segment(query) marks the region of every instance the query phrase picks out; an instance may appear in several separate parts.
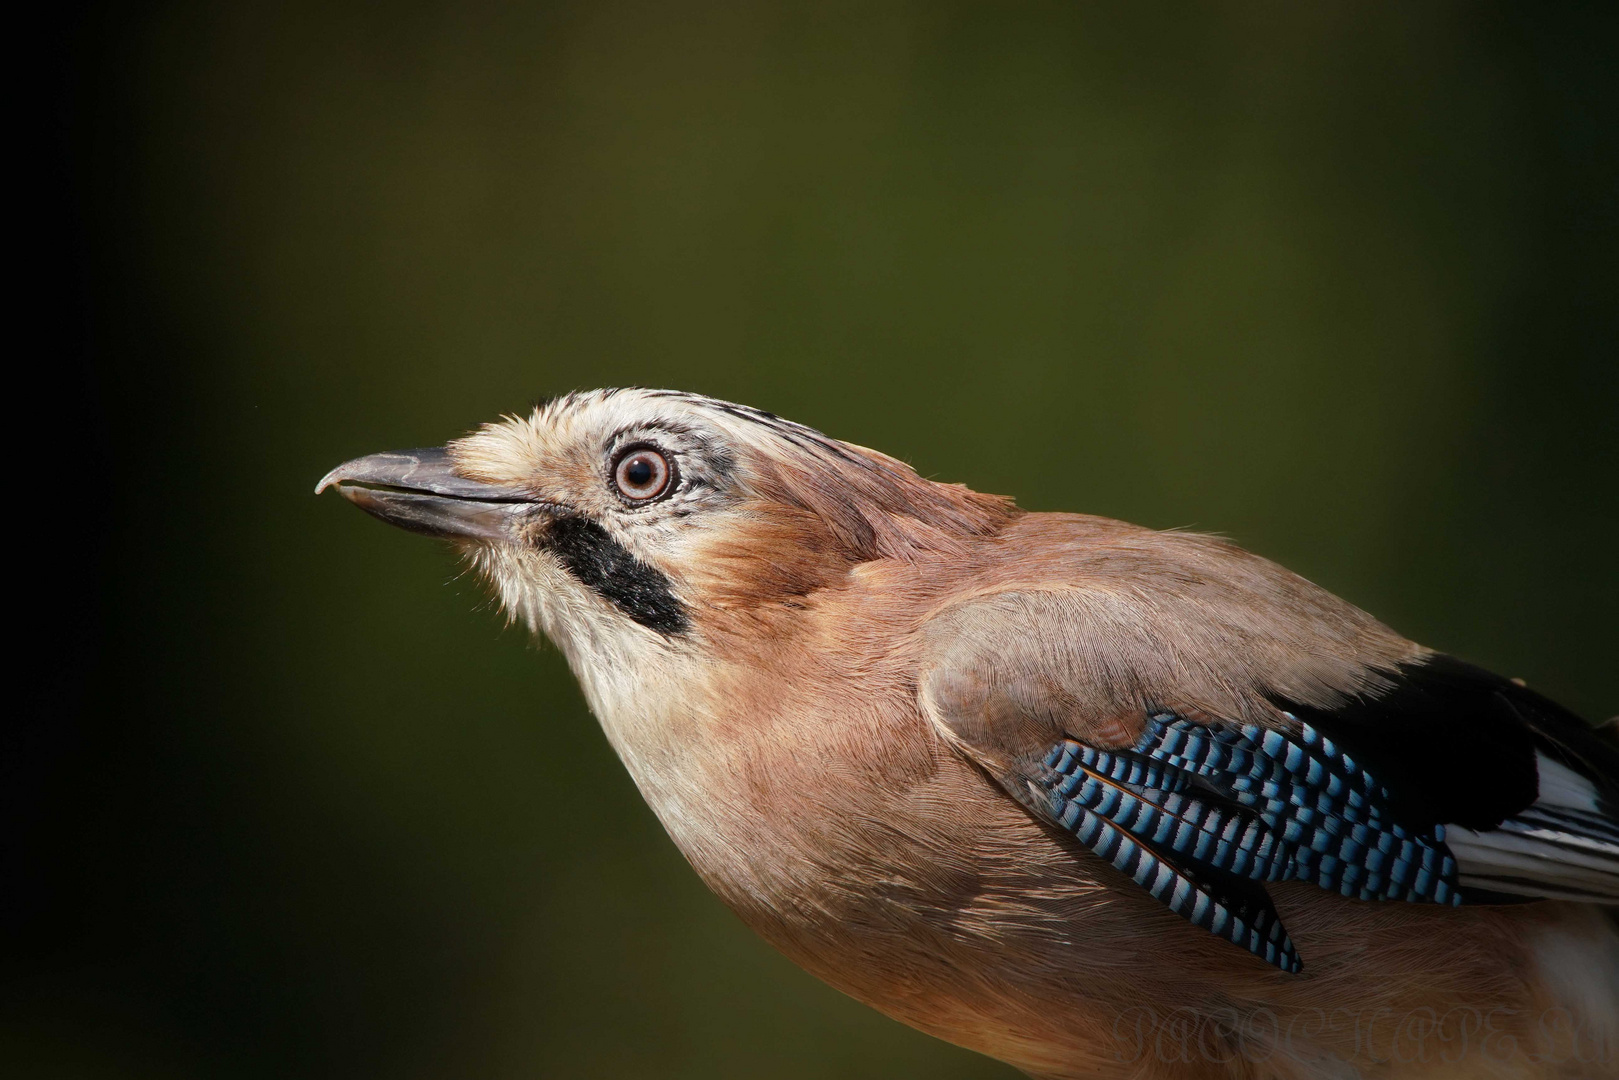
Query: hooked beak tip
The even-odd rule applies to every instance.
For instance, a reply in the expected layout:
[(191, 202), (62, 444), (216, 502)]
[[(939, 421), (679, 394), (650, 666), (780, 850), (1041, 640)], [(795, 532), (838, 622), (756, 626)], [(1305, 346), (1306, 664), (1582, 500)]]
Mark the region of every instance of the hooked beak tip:
[(512, 524), (538, 505), (526, 492), (516, 488), (469, 479), (455, 472), (453, 460), (444, 448), (425, 448), (370, 455), (343, 463), (322, 477), (315, 489), (317, 495), (332, 486), (348, 501), (378, 518), (409, 531), (450, 539), (498, 542), (510, 540)]

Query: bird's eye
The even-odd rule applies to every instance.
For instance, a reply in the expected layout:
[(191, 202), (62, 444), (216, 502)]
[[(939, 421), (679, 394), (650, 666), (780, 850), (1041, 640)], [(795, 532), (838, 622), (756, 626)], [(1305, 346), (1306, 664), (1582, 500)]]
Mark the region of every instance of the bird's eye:
[(614, 480), (618, 490), (625, 498), (638, 502), (645, 502), (664, 494), (670, 485), (672, 470), (666, 458), (655, 449), (643, 448), (628, 453), (619, 460), (614, 470)]

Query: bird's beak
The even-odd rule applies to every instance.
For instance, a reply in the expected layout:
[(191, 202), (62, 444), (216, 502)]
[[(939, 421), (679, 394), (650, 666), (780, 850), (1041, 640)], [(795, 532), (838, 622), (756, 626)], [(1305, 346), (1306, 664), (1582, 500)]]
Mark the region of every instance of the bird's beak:
[(317, 494), (332, 486), (349, 501), (384, 521), (410, 531), (443, 538), (497, 542), (514, 540), (512, 528), (542, 503), (520, 489), (468, 479), (455, 473), (449, 454), (444, 448), (423, 448), (375, 454), (351, 460), (334, 469), (321, 479), (315, 490)]

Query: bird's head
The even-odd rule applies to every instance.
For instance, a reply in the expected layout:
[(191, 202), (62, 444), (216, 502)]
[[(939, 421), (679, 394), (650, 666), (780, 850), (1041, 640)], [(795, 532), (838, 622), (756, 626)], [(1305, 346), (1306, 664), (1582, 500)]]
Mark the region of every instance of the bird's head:
[(995, 533), (1016, 511), (1007, 500), (925, 480), (901, 462), (754, 409), (674, 391), (631, 389), (568, 394), (437, 448), (378, 454), (343, 463), (320, 481), (385, 522), (459, 543), (489, 578), (509, 612), (558, 642), (578, 669), (652, 647), (674, 650), (729, 634), (748, 637), (806, 607), (820, 590), (838, 586), (856, 565), (878, 559), (915, 560), (954, 551), (972, 538)]

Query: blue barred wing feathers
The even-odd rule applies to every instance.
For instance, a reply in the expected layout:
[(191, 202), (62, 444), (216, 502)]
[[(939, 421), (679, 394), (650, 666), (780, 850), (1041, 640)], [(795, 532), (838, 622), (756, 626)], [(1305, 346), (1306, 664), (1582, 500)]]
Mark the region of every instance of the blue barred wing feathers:
[(1010, 591), (974, 600), (931, 617), (919, 700), (938, 731), (1038, 818), (1063, 831), (1179, 915), (1285, 970), (1299, 970), (1299, 954), (1268, 899), (1269, 885), (1296, 881), (1353, 902), (1456, 904), (1554, 898), (1619, 905), (1619, 745), (1521, 684), (1396, 639), (1384, 629), (1350, 641), (1336, 631), (1356, 626), (1354, 609), (1309, 610), (1321, 596), (1298, 598), (1266, 628), (1233, 616), (1222, 604), (1267, 605), (1265, 594), (1202, 595), (1173, 622), (1174, 605), (1212, 579), (1179, 567), (1171, 589), (1148, 604), (1116, 591)]
[(1273, 907), (1252, 901), (1263, 883), (1298, 879), (1353, 898), (1460, 903), (1456, 862), (1444, 845), (1443, 825), (1418, 832), (1392, 819), (1385, 790), (1323, 734), (1304, 724), (1296, 734), (1191, 721), (1166, 710), (1151, 714), (1142, 737), (1130, 751), (1105, 751), (1067, 738), (1053, 747), (1041, 764), (1036, 783), (1045, 794), (1050, 818), (1181, 916), (1286, 971), (1300, 971), (1303, 963)]
[[(1612, 748), (1578, 721), (1518, 685), (1446, 658), (1409, 667), (1386, 695), (1351, 699), (1335, 711), (1274, 700), (1285, 728), (1226, 722), (1150, 707), (1139, 737), (1130, 748), (1103, 749), (1066, 737), (1053, 746), (1034, 772), (1050, 818), (1116, 866), (1124, 855), (1138, 884), (1168, 871), (1141, 868), (1162, 861), (1209, 895), (1153, 891), (1171, 910), (1288, 971), (1302, 965), (1273, 908), (1253, 905), (1252, 891), (1273, 882), (1298, 880), (1355, 900), (1454, 904), (1550, 897), (1619, 904), (1619, 815), (1614, 814), (1615, 764)], [(1401, 758), (1399, 741), (1427, 758)], [(1447, 756), (1439, 751), (1447, 739), (1461, 745)], [(1458, 778), (1455, 769), (1478, 768)]]

